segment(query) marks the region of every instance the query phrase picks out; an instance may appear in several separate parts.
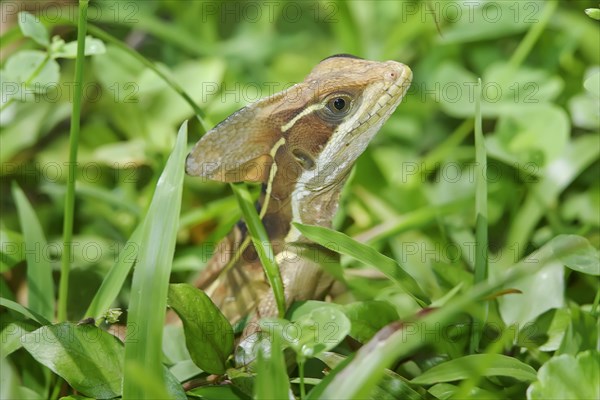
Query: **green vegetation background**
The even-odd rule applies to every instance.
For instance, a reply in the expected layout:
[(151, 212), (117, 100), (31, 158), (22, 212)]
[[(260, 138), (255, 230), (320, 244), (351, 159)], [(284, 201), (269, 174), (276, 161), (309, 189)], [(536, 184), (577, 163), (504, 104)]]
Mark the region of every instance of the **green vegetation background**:
[[(600, 23), (583, 12), (599, 4), (582, 1), (421, 2), (369, 1), (278, 2), (124, 1), (91, 3), (88, 21), (132, 47), (181, 85), (202, 111), (208, 129), (241, 107), (302, 80), (315, 64), (331, 54), (348, 53), (368, 59), (401, 61), (413, 68), (414, 80), (408, 95), (358, 162), (335, 220), (335, 228), (391, 257), (405, 267), (433, 301), (473, 285), (475, 258), (475, 195), (478, 176), (473, 135), (477, 77), (483, 78), (483, 99), (481, 110), (488, 160), (487, 175), (490, 277), (500, 276), (509, 267), (561, 234), (583, 235), (595, 250), (600, 246), (600, 44)], [(104, 39), (105, 51), (86, 57), (77, 178), (73, 261), (69, 289), (68, 320), (79, 320), (133, 232), (144, 217), (182, 122), (194, 115), (194, 110), (153, 71), (122, 49)], [(1, 191), (2, 297), (26, 305), (25, 252), (23, 219), (17, 212), (18, 192), (12, 188), (17, 182), (32, 205), (48, 245), (33, 251), (39, 261), (53, 268), (58, 283), (67, 164), (74, 60), (57, 59), (58, 70), (45, 70), (11, 101), (10, 84), (31, 73), (22, 59), (10, 66), (10, 56), (18, 51), (40, 49), (39, 43), (24, 37), (15, 25), (2, 35)], [(514, 286), (523, 293), (502, 296), (492, 305), (486, 318), (498, 333), (510, 327), (534, 326), (532, 338), (522, 331), (503, 349), (536, 369), (561, 353), (575, 356), (596, 347), (598, 339), (597, 310), (599, 296), (597, 252), (591, 263), (556, 263)], [(206, 263), (216, 243), (241, 216), (229, 186), (186, 177), (171, 281), (190, 281)], [(398, 288), (384, 280), (369, 284), (356, 278), (361, 291), (342, 294), (339, 303), (375, 299), (390, 303), (402, 319), (416, 312), (415, 303)], [(31, 9), (53, 33), (66, 41), (76, 40), (76, 6), (55, 7), (34, 3)], [(414, 365), (398, 366), (398, 372), (410, 379), (442, 361), (465, 354), (459, 347), (436, 349)], [(480, 385), (499, 397), (524, 396), (527, 384), (492, 380)], [(43, 394), (46, 379), (36, 373), (18, 378)], [(201, 136), (202, 126), (192, 117), (188, 137), (190, 146)], [(130, 297), (128, 280), (113, 306), (127, 309)], [(17, 351), (11, 362), (23, 366), (32, 362)], [(344, 267), (357, 268), (363, 265), (343, 258)], [(5, 7), (2, 12), (10, 20), (13, 10)]]

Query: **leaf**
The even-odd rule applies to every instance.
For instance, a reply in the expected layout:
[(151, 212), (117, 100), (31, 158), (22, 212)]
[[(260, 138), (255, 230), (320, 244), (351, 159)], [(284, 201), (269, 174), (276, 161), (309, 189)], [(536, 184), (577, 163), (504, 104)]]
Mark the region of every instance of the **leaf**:
[[(445, 43), (465, 43), (500, 38), (525, 31), (533, 24), (538, 21), (543, 3), (539, 1), (533, 1), (526, 7), (519, 3), (499, 2), (490, 3), (484, 2), (467, 3), (458, 2), (452, 7), (447, 8), (452, 12), (444, 11), (441, 14), (448, 18), (451, 23), (444, 29), (441, 41)], [(517, 19), (516, 15), (522, 16)]]
[[(76, 58), (77, 52), (77, 41), (74, 41), (66, 43), (61, 39), (53, 40), (52, 49), (50, 53), (53, 58), (63, 58), (72, 59)], [(87, 56), (103, 54), (107, 51), (103, 41), (99, 39), (90, 36), (86, 36), (85, 41), (84, 55)]]
[(0, 228), (0, 272), (3, 273), (11, 269), (19, 263), (25, 260), (24, 242), (21, 234), (11, 230)]
[[(369, 398), (376, 399), (396, 399), (417, 400), (425, 398), (414, 389), (412, 384), (405, 378), (390, 370), (386, 370), (383, 378), (370, 394)], [(332, 371), (326, 375), (323, 381), (329, 381), (350, 361), (351, 357), (346, 357), (336, 353), (326, 352), (316, 357), (327, 365)], [(311, 392), (309, 397), (314, 398), (321, 390), (322, 384), (318, 384), (319, 388)]]
[(133, 277), (127, 327), (127, 332), (136, 332), (127, 336), (125, 348), (125, 374), (123, 380), (123, 398), (145, 398), (152, 395), (151, 388), (136, 383), (136, 376), (142, 375), (151, 380), (156, 389), (152, 389), (154, 393), (166, 391), (162, 361), (161, 347), (169, 279), (177, 235), (183, 183), (187, 136), (187, 125), (185, 121), (178, 132), (176, 144), (159, 179), (141, 230), (141, 238), (136, 267)]
[(35, 98), (29, 93), (44, 94), (50, 89), (58, 87), (60, 76), (59, 72), (60, 68), (57, 62), (49, 58), (45, 52), (37, 50), (22, 50), (11, 56), (6, 62), (4, 67), (2, 80), (3, 88), (15, 87), (13, 95), (19, 101), (31, 101)]
[(96, 292), (85, 314), (86, 317), (100, 318), (118, 296), (128, 275), (136, 260), (140, 245), (141, 229), (139, 226), (134, 231), (129, 239), (118, 254), (116, 262), (104, 278), (100, 287)]
[(543, 400), (552, 398), (564, 400), (571, 399), (596, 399), (600, 398), (600, 353), (596, 350), (590, 350), (574, 356), (565, 354), (554, 357), (540, 367), (537, 376), (537, 381), (531, 384), (527, 390), (527, 399), (538, 399)]
[(564, 308), (550, 310), (539, 316), (533, 323), (524, 325), (518, 332), (518, 338), (516, 343), (520, 346), (527, 348), (537, 348), (541, 351), (554, 351), (558, 349), (571, 322), (571, 316), (568, 309)]
[(225, 399), (230, 400), (250, 400), (251, 398), (238, 391), (234, 386), (230, 385), (220, 385), (218, 386), (207, 386), (197, 387), (187, 392), (190, 397), (195, 398), (199, 398), (205, 400), (221, 400)]
[[(559, 95), (564, 85), (563, 81), (559, 76), (550, 74), (547, 70), (522, 67), (516, 69), (507, 62), (490, 64), (485, 70), (482, 77), (482, 95), (481, 112), (483, 117), (495, 117), (519, 113), (523, 107), (532, 107), (546, 105)], [(477, 81), (477, 76), (456, 61), (446, 61), (439, 64), (433, 72), (431, 79), (437, 89), (434, 93), (443, 111), (451, 116), (461, 118), (472, 117), (475, 104)]]
[(19, 313), (25, 317), (31, 319), (35, 321), (41, 325), (49, 325), (52, 323), (41, 315), (25, 307), (20, 304), (8, 299), (0, 297), (0, 306), (8, 308)]
[(346, 336), (350, 331), (350, 322), (343, 312), (335, 305), (323, 305), (323, 306), (312, 310), (307, 314), (302, 315), (296, 320), (291, 322), (283, 319), (271, 318), (265, 318), (260, 321), (262, 331), (266, 333), (267, 337), (278, 336), (284, 346), (292, 348), (295, 352), (297, 356), (298, 362), (303, 362), (307, 359), (313, 358), (325, 351), (329, 351), (339, 344)]
[[(506, 241), (515, 251), (505, 251), (504, 256), (512, 255), (512, 259), (507, 257), (499, 260), (498, 264), (508, 266), (522, 257), (523, 251), (527, 246), (531, 233), (548, 208), (554, 207), (561, 192), (600, 155), (600, 144), (598, 135), (590, 134), (580, 136), (573, 140), (569, 141), (563, 150), (561, 155), (552, 161), (543, 171), (543, 179), (532, 185), (525, 201), (518, 209), (514, 218), (508, 228), (508, 236)], [(531, 176), (526, 175), (525, 179), (531, 180)]]
[(43, 46), (48, 46), (50, 42), (48, 32), (45, 26), (41, 23), (40, 19), (28, 12), (24, 11), (18, 13), (18, 21), (19, 27), (25, 37), (29, 37), (39, 44)]
[(170, 284), (169, 288), (168, 299), (169, 306), (175, 311), (182, 320), (185, 334), (186, 345), (192, 359), (197, 366), (203, 370), (213, 374), (224, 374), (226, 370), (226, 361), (233, 350), (233, 342), (234, 338), (233, 329), (225, 317), (207, 295), (202, 291), (189, 284)]
[(439, 332), (440, 328), (447, 325), (470, 305), (495, 292), (504, 286), (510, 285), (517, 280), (541, 269), (558, 256), (576, 250), (571, 242), (567, 242), (565, 247), (555, 248), (550, 245), (546, 245), (529, 257), (534, 257), (537, 262), (527, 265), (526, 260), (514, 266), (495, 281), (488, 280), (474, 286), (469, 290), (449, 301), (444, 307), (422, 316), (417, 323), (404, 324), (395, 322), (384, 327), (366, 344), (357, 351), (353, 359), (344, 369), (338, 373), (322, 392), (321, 398), (356, 398), (365, 397), (378, 383), (385, 373), (385, 369), (390, 367), (396, 361), (413, 353), (422, 346), (432, 340), (426, 333), (432, 330)]
[[(564, 304), (564, 290), (565, 286), (564, 267), (558, 259), (553, 261), (543, 269), (529, 275), (511, 285), (511, 289), (521, 290), (521, 294), (503, 296), (498, 299), (500, 313), (506, 325), (517, 324), (520, 328), (552, 308), (561, 308)], [(549, 253), (561, 254), (561, 248), (573, 248), (575, 252), (580, 252), (583, 243), (575, 235), (559, 235), (544, 246), (545, 251)], [(525, 265), (532, 266), (537, 264), (539, 260), (537, 255), (533, 255), (524, 261)], [(502, 267), (495, 265), (495, 273), (501, 273)], [(528, 307), (522, 307), (525, 303)]]
[(600, 20), (600, 9), (596, 8), (588, 8), (584, 10), (587, 15), (591, 18), (592, 18), (596, 20)]
[(279, 269), (276, 263), (271, 243), (245, 184), (231, 184), (230, 187), (232, 188), (241, 210), (253, 243), (273, 292), (278, 311), (279, 317), (285, 316), (285, 298), (283, 284)]
[(21, 337), (39, 328), (39, 325), (30, 323), (29, 321), (11, 318), (9, 313), (2, 313), (0, 321), (0, 352), (4, 358), (22, 347)]
[(344, 305), (342, 309), (351, 322), (351, 329), (349, 335), (358, 341), (364, 343), (371, 339), (375, 333), (388, 324), (399, 319), (397, 311), (390, 303), (383, 301), (362, 301)]
[(564, 263), (565, 266), (573, 270), (587, 274), (596, 276), (600, 275), (600, 252), (593, 247), (586, 238), (574, 235), (560, 235), (556, 238), (564, 238), (564, 240), (569, 240), (580, 243), (580, 246), (577, 251), (559, 258), (560, 261)]
[(597, 68), (592, 69), (589, 73), (584, 81), (583, 86), (590, 94), (595, 95), (596, 99), (600, 99), (600, 67), (595, 67)]
[(19, 186), (15, 183), (12, 188), (12, 193), (16, 204), (24, 239), (25, 253), (27, 264), (28, 305), (31, 310), (38, 313), (48, 320), (54, 320), (54, 282), (52, 276), (52, 269), (47, 252), (48, 246), (46, 239), (39, 221), (32, 207), (27, 198)]
[(359, 261), (377, 268), (387, 276), (398, 284), (421, 305), (425, 305), (430, 303), (430, 301), (413, 277), (409, 274), (395, 261), (390, 258), (383, 255), (372, 248), (355, 240), (344, 234), (324, 227), (299, 224), (294, 222), (294, 226), (305, 236), (309, 239), (335, 252), (353, 257)]
[(499, 120), (494, 135), (487, 140), (493, 150), (498, 148), (503, 150), (508, 156), (496, 153), (497, 157), (505, 161), (507, 156), (516, 166), (527, 164), (532, 164), (539, 168), (547, 165), (561, 155), (568, 142), (570, 133), (570, 125), (568, 117), (563, 109), (551, 104), (540, 104), (536, 105), (523, 105), (502, 116)]
[(416, 384), (429, 385), (441, 382), (448, 382), (472, 378), (474, 374), (480, 376), (505, 376), (528, 382), (536, 381), (536, 371), (530, 366), (522, 362), (515, 358), (497, 354), (473, 354), (448, 361), (433, 367), (411, 381)]
[(76, 325), (68, 322), (55, 325), (41, 327), (33, 332), (23, 336), (23, 347), (40, 363), (47, 367), (67, 381), (73, 388), (88, 396), (101, 399), (115, 398), (121, 394), (121, 385), (123, 370), (123, 361), (124, 351), (122, 343), (115, 337), (93, 325)]
[(288, 376), (283, 352), (280, 346), (280, 337), (274, 336), (272, 342), (266, 341), (270, 346), (263, 345), (259, 350), (257, 361), (257, 375), (255, 379), (254, 390), (254, 398), (259, 399), (287, 399), (290, 395), (290, 384)]
[(583, 310), (580, 307), (574, 306), (569, 309), (570, 315), (570, 319), (569, 324), (562, 338), (561, 344), (554, 355), (565, 354), (577, 355), (580, 352), (588, 350), (597, 349), (598, 340), (600, 335), (597, 316)]

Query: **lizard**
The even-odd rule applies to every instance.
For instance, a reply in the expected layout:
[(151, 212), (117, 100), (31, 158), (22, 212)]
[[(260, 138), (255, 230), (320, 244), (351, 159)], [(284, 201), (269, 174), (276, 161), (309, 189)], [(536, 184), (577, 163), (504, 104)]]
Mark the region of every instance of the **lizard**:
[[(292, 222), (330, 227), (337, 209), (341, 190), (356, 160), (400, 103), (412, 82), (412, 71), (407, 65), (394, 61), (371, 61), (346, 54), (338, 54), (322, 60), (302, 82), (247, 106), (234, 113), (205, 134), (195, 145), (186, 160), (186, 174), (223, 182), (254, 182), (263, 184), (257, 207), (270, 240), (283, 281), (286, 307), (295, 301), (324, 298), (334, 279), (323, 271), (315, 258), (298, 256), (301, 244), (312, 245), (294, 226)], [(276, 303), (243, 221), (239, 222), (218, 245), (197, 283), (197, 287), (204, 290), (233, 325), (251, 314), (254, 320), (277, 315)]]

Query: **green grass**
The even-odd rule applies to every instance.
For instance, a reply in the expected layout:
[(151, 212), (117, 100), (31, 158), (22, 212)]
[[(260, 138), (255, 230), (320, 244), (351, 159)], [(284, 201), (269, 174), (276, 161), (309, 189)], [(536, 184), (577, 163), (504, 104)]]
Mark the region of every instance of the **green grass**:
[[(287, 398), (290, 390), (296, 398), (469, 398), (525, 399), (598, 397), (600, 358), (598, 343), (600, 212), (600, 121), (597, 114), (600, 100), (597, 3), (586, 1), (495, 2), (486, 9), (457, 2), (304, 2), (300, 3), (110, 2), (81, 1), (78, 10), (62, 8), (57, 19), (41, 6), (17, 20), (1, 35), (2, 129), (0, 136), (1, 243), (0, 320), (3, 381), (0, 398), (199, 398)], [(394, 59), (408, 64), (415, 74), (411, 91), (359, 160), (345, 188), (332, 229), (298, 224), (302, 234), (323, 246), (323, 267), (341, 283), (326, 301), (307, 301), (284, 310), (283, 286), (251, 195), (257, 188), (184, 178), (184, 158), (200, 135), (239, 108), (303, 78), (323, 57), (344, 52), (375, 60)], [(231, 328), (206, 296), (186, 283), (193, 283), (219, 241), (243, 215), (274, 292), (281, 318), (261, 321), (273, 338), (232, 352)], [(181, 317), (183, 325), (164, 324), (167, 303)], [(565, 375), (590, 376), (575, 388)]]

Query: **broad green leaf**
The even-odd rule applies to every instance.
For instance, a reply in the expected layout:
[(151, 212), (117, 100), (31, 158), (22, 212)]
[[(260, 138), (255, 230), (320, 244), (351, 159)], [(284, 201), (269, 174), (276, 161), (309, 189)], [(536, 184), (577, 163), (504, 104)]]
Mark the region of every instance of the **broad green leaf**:
[(39, 328), (39, 325), (30, 323), (29, 321), (17, 319), (12, 319), (8, 313), (3, 313), (0, 318), (0, 352), (4, 358), (22, 347), (21, 337)]
[[(559, 235), (546, 244), (543, 248), (551, 254), (557, 254), (557, 259), (549, 263), (543, 270), (539, 270), (512, 284), (510, 289), (518, 289), (521, 293), (505, 296), (498, 299), (500, 313), (504, 322), (508, 325), (516, 324), (520, 327), (532, 321), (540, 315), (553, 308), (561, 308), (564, 304), (564, 294), (565, 282), (563, 265), (560, 258), (578, 254), (584, 247), (586, 243), (580, 240), (579, 236), (571, 235)], [(524, 260), (525, 265), (532, 266), (539, 264), (538, 255), (533, 255)], [(571, 248), (576, 249), (563, 256), (559, 256), (564, 248)], [(502, 267), (495, 265), (493, 272), (495, 276), (502, 272)], [(522, 307), (522, 304), (527, 304), (527, 307)]]
[(537, 376), (537, 381), (531, 384), (527, 391), (527, 399), (531, 400), (536, 399), (543, 400), (553, 398), (564, 400), (573, 399), (596, 399), (600, 398), (600, 353), (596, 350), (590, 350), (574, 356), (565, 354), (554, 357), (540, 367)]
[(116, 397), (120, 395), (123, 370), (123, 361), (124, 351), (122, 343), (115, 337), (93, 325), (77, 325), (70, 323), (62, 323), (57, 325), (45, 326), (33, 332), (23, 336), (23, 347), (39, 362), (67, 381), (72, 387), (85, 395), (100, 399), (107, 399)]
[(46, 28), (42, 23), (39, 18), (26, 11), (19, 12), (18, 17), (17, 16), (19, 26), (24, 36), (32, 38), (34, 41), (43, 46), (48, 46), (50, 42), (48, 32)]
[(28, 101), (34, 101), (35, 98), (32, 93), (40, 94), (58, 86), (60, 77), (59, 72), (60, 67), (56, 61), (49, 58), (45, 52), (36, 50), (22, 50), (11, 56), (6, 62), (4, 67), (2, 81), (5, 88), (15, 87), (14, 95), (16, 100), (25, 102)]
[[(91, 64), (95, 75), (104, 88), (109, 94), (111, 99), (122, 107), (115, 108), (116, 113), (121, 108), (125, 111), (129, 111), (124, 115), (118, 114), (115, 123), (126, 132), (130, 129), (138, 128), (137, 124), (141, 124), (145, 127), (146, 121), (137, 121), (136, 115), (132, 115), (132, 108), (139, 112), (138, 108), (129, 107), (132, 103), (137, 101), (137, 93), (140, 89), (138, 83), (139, 76), (145, 68), (140, 61), (124, 50), (114, 45), (107, 45), (105, 53), (91, 59)], [(138, 133), (147, 133), (144, 131)], [(125, 119), (129, 116), (129, 120)], [(133, 137), (140, 137), (136, 135)]]
[(226, 360), (232, 352), (234, 335), (231, 326), (228, 321), (205, 293), (189, 284), (169, 284), (168, 303), (182, 320), (185, 334), (186, 346), (194, 363), (203, 370), (215, 374), (224, 374), (226, 370)]
[(565, 266), (573, 270), (587, 274), (596, 276), (600, 275), (600, 252), (592, 246), (586, 238), (574, 235), (562, 235), (557, 238), (564, 237), (568, 237), (568, 240), (577, 241), (581, 243), (580, 249), (576, 252), (560, 258)]
[(597, 111), (600, 106), (600, 98), (588, 93), (581, 93), (569, 99), (568, 105), (568, 109), (570, 113), (572, 122), (574, 126), (590, 130), (597, 130), (600, 126), (600, 115)]
[(144, 386), (136, 383), (136, 374), (140, 373), (165, 390), (161, 346), (169, 279), (177, 235), (183, 182), (187, 135), (187, 122), (183, 123), (179, 131), (176, 144), (157, 183), (156, 189), (142, 227), (140, 245), (133, 278), (127, 328), (128, 332), (136, 332), (127, 337), (125, 348), (125, 374), (123, 380), (123, 398), (145, 398), (152, 397), (151, 391)]
[(169, 368), (170, 373), (175, 377), (176, 381), (181, 382), (188, 381), (204, 372), (199, 368), (196, 365), (191, 359), (177, 362)]
[(597, 99), (600, 99), (600, 67), (596, 67), (591, 70), (588, 75), (583, 84), (584, 88), (591, 94), (596, 96)]
[(587, 15), (592, 18), (596, 20), (600, 20), (600, 9), (596, 8), (588, 8), (584, 10)]
[[(489, 66), (484, 72), (482, 79), (482, 95), (481, 112), (484, 117), (494, 117), (519, 113), (523, 107), (531, 107), (545, 105), (558, 96), (564, 84), (558, 76), (549, 74), (546, 70), (536, 69), (531, 69), (523, 67), (516, 69), (507, 63), (497, 63)], [(462, 65), (453, 61), (444, 61), (433, 72), (431, 79), (434, 89), (433, 93), (435, 100), (439, 102), (442, 110), (451, 116), (462, 118), (472, 117), (475, 104), (477, 81), (477, 76)]]
[[(72, 59), (76, 58), (77, 52), (77, 41), (74, 41), (66, 43), (61, 39), (53, 40), (51, 54), (53, 58), (67, 58)], [(86, 36), (85, 42), (84, 55), (86, 56), (104, 54), (106, 50), (104, 43), (99, 39), (90, 36)]]
[(580, 352), (588, 350), (597, 349), (598, 341), (600, 337), (600, 326), (598, 323), (598, 318), (589, 312), (582, 310), (580, 307), (574, 306), (569, 308), (570, 320), (567, 329), (562, 338), (561, 344), (554, 355), (565, 354), (577, 355)]
[(254, 386), (254, 397), (257, 399), (287, 399), (290, 395), (290, 384), (283, 352), (280, 345), (280, 338), (277, 336), (273, 336), (273, 340), (270, 342), (270, 346), (263, 346), (259, 349), (257, 363), (257, 373)]
[(399, 319), (397, 311), (390, 303), (382, 301), (364, 301), (351, 303), (343, 306), (342, 310), (351, 322), (351, 327), (349, 335), (358, 341), (364, 343), (371, 339), (375, 333), (388, 324)]
[[(0, 160), (6, 168), (6, 172), (10, 171), (11, 159), (22, 150), (31, 146), (44, 134), (52, 127), (47, 125), (54, 115), (65, 119), (69, 113), (56, 108), (52, 103), (47, 102), (31, 103), (18, 104), (12, 123), (2, 127), (2, 146), (0, 146)], [(15, 83), (14, 92), (17, 96), (20, 84)], [(17, 164), (11, 164), (17, 171), (21, 166)], [(2, 119), (4, 119), (6, 112), (2, 112)], [(7, 93), (7, 97), (11, 96)]]
[(341, 310), (336, 305), (323, 305), (323, 306), (312, 310), (308, 313), (291, 322), (283, 319), (267, 318), (260, 321), (262, 329), (268, 337), (277, 336), (281, 339), (281, 343), (286, 347), (292, 348), (295, 352), (299, 362), (303, 362), (307, 359), (312, 358), (321, 353), (330, 350), (336, 346), (349, 334), (351, 324), (349, 320)]
[(473, 375), (486, 376), (505, 376), (528, 382), (533, 382), (536, 378), (536, 371), (530, 366), (522, 362), (515, 358), (497, 354), (474, 354), (451, 360), (433, 367), (411, 381), (413, 383), (427, 385), (443, 382), (448, 382), (472, 378)]
[(453, 3), (453, 7), (444, 7), (443, 3), (435, 4), (436, 8), (441, 7), (441, 11), (430, 10), (433, 13), (439, 13), (448, 19), (451, 23), (444, 30), (440, 38), (443, 43), (465, 43), (500, 38), (522, 32), (530, 28), (532, 24), (538, 22), (544, 3), (540, 0), (526, 3), (491, 2), (477, 2), (473, 3), (463, 2)]
[(313, 300), (308, 300), (304, 301), (295, 302), (291, 305), (286, 314), (286, 319), (290, 321), (295, 321), (309, 314), (314, 310), (323, 307), (334, 307), (343, 310), (343, 306), (333, 303), (323, 301)]
[(494, 282), (487, 280), (473, 287), (465, 293), (449, 301), (445, 306), (422, 317), (417, 324), (411, 324), (411, 332), (407, 332), (405, 324), (393, 323), (383, 328), (365, 345), (356, 353), (352, 361), (340, 372), (334, 378), (323, 391), (322, 398), (354, 398), (365, 397), (379, 382), (387, 369), (396, 361), (411, 354), (434, 338), (429, 337), (426, 332), (436, 331), (447, 324), (470, 305), (480, 302), (483, 298), (520, 279), (530, 274), (538, 271), (558, 256), (562, 256), (577, 249), (573, 243), (565, 243), (567, 247), (555, 248), (550, 245), (545, 246), (531, 256), (537, 261), (533, 264), (527, 265), (526, 260), (516, 265), (505, 273)]
[(12, 189), (12, 192), (16, 205), (23, 234), (27, 267), (28, 305), (30, 309), (50, 320), (54, 320), (54, 282), (52, 276), (52, 269), (49, 257), (47, 253), (48, 245), (40, 223), (34, 211), (32, 206), (23, 192), (15, 182)]
[(528, 245), (531, 233), (549, 207), (554, 207), (561, 192), (583, 171), (595, 160), (600, 156), (600, 142), (599, 136), (590, 134), (577, 137), (566, 145), (561, 154), (542, 170), (543, 179), (532, 185), (524, 202), (517, 211), (508, 228), (508, 236), (506, 241), (514, 251), (506, 250), (497, 263), (506, 266), (510, 265), (522, 257), (524, 251)]
[(561, 308), (559, 309), (553, 309), (541, 315), (532, 323), (524, 326), (518, 332), (519, 335), (517, 341), (517, 345), (527, 348), (537, 348), (542, 351), (554, 351), (558, 349), (571, 322), (571, 316), (568, 309)]
[[(563, 152), (569, 138), (570, 128), (568, 117), (563, 109), (550, 104), (535, 104), (531, 105), (523, 105), (502, 116), (499, 120), (494, 135), (488, 139), (492, 149), (500, 148), (509, 155), (511, 161), (518, 165), (532, 164), (539, 168), (546, 166)], [(503, 155), (498, 153), (498, 158), (503, 159)]]
[(333, 251), (353, 257), (359, 261), (372, 266), (378, 269), (398, 284), (421, 305), (425, 305), (430, 303), (430, 301), (413, 277), (409, 274), (395, 261), (383, 255), (367, 245), (358, 242), (344, 234), (324, 227), (299, 224), (294, 222), (294, 226), (305, 236), (311, 240)]

